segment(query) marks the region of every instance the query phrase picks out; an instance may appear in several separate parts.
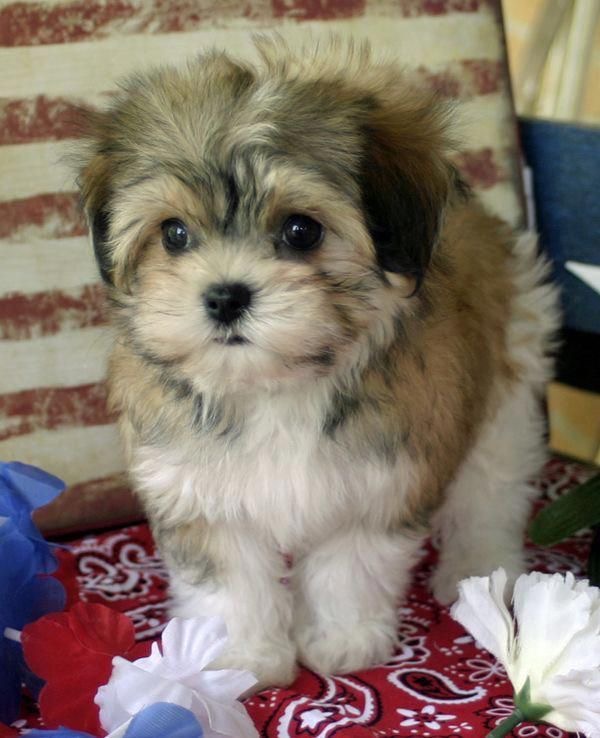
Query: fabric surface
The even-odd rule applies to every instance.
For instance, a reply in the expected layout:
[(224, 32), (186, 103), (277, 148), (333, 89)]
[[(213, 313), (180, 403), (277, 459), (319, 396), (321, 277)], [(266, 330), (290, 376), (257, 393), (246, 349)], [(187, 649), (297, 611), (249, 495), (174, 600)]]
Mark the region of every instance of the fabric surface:
[[(263, 738), (449, 738), (453, 736), (481, 738), (513, 710), (512, 693), (504, 671), (489, 653), (483, 651), (430, 595), (427, 583), (437, 556), (433, 547), (428, 545), (421, 563), (416, 569), (409, 594), (399, 608), (400, 647), (389, 664), (351, 675), (325, 678), (304, 669), (290, 688), (265, 690), (245, 703)], [(168, 618), (168, 593), (166, 572), (146, 525), (138, 525), (78, 539), (71, 546), (71, 554), (63, 554), (60, 576), (69, 591), (85, 601), (103, 603), (132, 617), (138, 640), (157, 638)], [(586, 533), (552, 549), (528, 548), (528, 568), (548, 572), (572, 572), (579, 577), (584, 576), (590, 536)], [(554, 499), (591, 474), (588, 467), (555, 459), (549, 461), (537, 483), (545, 500)], [(552, 726), (524, 724), (512, 731), (513, 738), (567, 738), (568, 734)], [(19, 726), (36, 724), (34, 704)]]
[(403, 62), (416, 82), (460, 102), (456, 137), (462, 142), (458, 162), (466, 178), (494, 210), (514, 223), (520, 220), (517, 143), (505, 59), (499, 0), (183, 0), (176, 2), (129, 0), (50, 0), (19, 2), (0, 2), (0, 310), (0, 460), (18, 459), (45, 469), (77, 487), (67, 507), (57, 504), (42, 522), (51, 529), (119, 519), (132, 509), (122, 499), (123, 461), (113, 419), (106, 409), (104, 380), (106, 356), (111, 344), (101, 288), (78, 204), (74, 176), (65, 159), (77, 135), (74, 112), (77, 105), (105, 105), (120, 76), (158, 64), (180, 63), (204, 48), (216, 46), (242, 56), (252, 55), (251, 32), (277, 30), (294, 44), (332, 31), (370, 41), (377, 53)]
[(600, 334), (599, 308), (600, 298), (594, 289), (564, 267), (570, 261), (600, 267), (600, 250), (598, 240), (600, 229), (600, 203), (597, 196), (600, 185), (600, 129), (544, 120), (522, 119), (520, 125), (521, 140), (527, 162), (534, 172), (533, 184), (540, 241), (552, 259), (554, 267), (554, 277), (561, 288), (563, 322), (566, 327)]

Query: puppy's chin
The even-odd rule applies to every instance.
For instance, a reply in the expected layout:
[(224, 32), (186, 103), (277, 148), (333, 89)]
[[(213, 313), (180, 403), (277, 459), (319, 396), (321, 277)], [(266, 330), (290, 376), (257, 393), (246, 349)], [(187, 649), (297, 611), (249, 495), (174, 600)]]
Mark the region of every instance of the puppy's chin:
[(288, 386), (308, 380), (327, 376), (336, 371), (335, 353), (331, 347), (325, 346), (316, 351), (305, 354), (286, 354), (276, 350), (262, 347), (237, 333), (227, 338), (212, 339), (196, 356), (190, 357), (180, 365), (180, 370), (198, 391), (208, 391), (217, 394), (254, 389), (273, 389), (281, 385)]

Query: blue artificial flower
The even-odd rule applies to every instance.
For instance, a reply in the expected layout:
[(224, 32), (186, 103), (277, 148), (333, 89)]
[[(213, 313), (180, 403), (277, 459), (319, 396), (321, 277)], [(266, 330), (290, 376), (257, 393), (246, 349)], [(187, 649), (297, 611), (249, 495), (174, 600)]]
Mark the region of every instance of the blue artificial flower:
[(39, 576), (35, 570), (34, 544), (22, 534), (9, 518), (0, 519), (0, 560), (3, 564), (0, 568), (0, 663), (3, 667), (0, 673), (0, 721), (9, 724), (18, 716), (22, 681), (26, 681), (35, 693), (40, 685), (33, 677), (25, 665), (20, 644), (3, 636), (7, 627), (20, 632), (24, 625), (48, 613), (64, 608), (66, 597), (62, 584), (50, 576)]
[(123, 738), (162, 738), (167, 735), (171, 738), (202, 738), (203, 730), (195, 715), (189, 710), (178, 705), (170, 703), (159, 702), (145, 708), (133, 718)]
[(0, 592), (0, 663), (3, 667), (0, 673), (0, 721), (10, 725), (19, 715), (22, 681), (36, 694), (42, 684), (25, 665), (20, 643), (4, 636), (6, 628), (19, 632), (27, 624), (47, 614), (64, 608), (66, 600), (65, 590), (61, 583), (47, 574), (56, 568), (56, 560), (30, 517), (33, 509), (49, 502), (64, 488), (63, 482), (37, 469), (23, 464), (0, 464)]
[[(167, 735), (171, 738), (203, 738), (203, 731), (201, 725), (191, 711), (175, 704), (159, 702), (145, 708), (133, 718), (122, 738), (163, 738)], [(89, 734), (64, 728), (54, 730), (34, 730), (28, 733), (28, 738), (95, 738)]]
[(35, 525), (31, 517), (34, 510), (49, 503), (64, 490), (65, 484), (59, 479), (35, 467), (18, 462), (0, 463), (0, 518), (9, 518), (19, 531), (34, 544), (33, 563), (36, 572), (49, 574), (56, 570), (57, 563), (48, 543), (44, 539)]
[(55, 730), (31, 730), (26, 734), (31, 738), (94, 738), (94, 736), (89, 733), (83, 733), (79, 730), (69, 730), (69, 728), (58, 728)]

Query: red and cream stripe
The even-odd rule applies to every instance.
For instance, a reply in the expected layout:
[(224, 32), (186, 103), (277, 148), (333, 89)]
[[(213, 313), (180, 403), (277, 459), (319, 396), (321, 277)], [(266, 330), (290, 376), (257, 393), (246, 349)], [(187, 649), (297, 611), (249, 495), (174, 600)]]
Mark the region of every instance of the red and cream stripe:
[(68, 2), (58, 0), (58, 2), (8, 2), (0, 11), (0, 46), (26, 46), (80, 42), (100, 39), (114, 34), (161, 34), (182, 31), (200, 30), (210, 25), (238, 24), (241, 18), (250, 26), (264, 27), (275, 21), (287, 20), (319, 22), (365, 16), (369, 11), (408, 18), (463, 13), (476, 13), (486, 6), (495, 5), (489, 0), (384, 0), (380, 2), (368, 2), (364, 0), (279, 0), (230, 3), (214, 3), (204, 6), (192, 0), (175, 3), (165, 3), (160, 0), (129, 2), (125, 0), (79, 0)]
[(134, 512), (122, 475), (123, 461), (112, 415), (106, 409), (104, 379), (106, 358), (111, 342), (102, 295), (69, 161), (78, 146), (78, 108), (104, 105), (114, 92), (118, 77), (160, 63), (181, 63), (204, 47), (215, 46), (252, 59), (251, 31), (277, 29), (295, 46), (318, 34), (334, 32), (370, 41), (376, 53), (397, 58), (406, 67), (416, 84), (427, 86), (445, 98), (461, 100), (455, 138), (462, 142), (457, 161), (469, 183), (498, 211), (515, 221), (521, 216), (516, 183), (517, 159), (497, 0), (245, 0), (224, 3), (189, 0), (166, 4), (163, 0), (23, 0), (16, 2), (0, 0), (0, 283), (0, 459), (18, 459), (44, 467), (72, 484), (67, 502), (43, 523), (52, 528), (100, 519), (94, 505), (113, 517)]

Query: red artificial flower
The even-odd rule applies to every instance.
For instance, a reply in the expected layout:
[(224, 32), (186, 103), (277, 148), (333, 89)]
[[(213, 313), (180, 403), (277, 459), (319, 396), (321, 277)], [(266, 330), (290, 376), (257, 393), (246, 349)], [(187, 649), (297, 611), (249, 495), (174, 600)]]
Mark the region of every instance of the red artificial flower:
[(148, 644), (135, 644), (133, 624), (128, 617), (103, 605), (79, 602), (69, 612), (51, 613), (24, 627), (22, 633), (22, 643), (26, 661), (35, 674), (46, 681), (39, 698), (40, 714), (46, 726), (52, 728), (64, 725), (74, 730), (84, 731), (96, 735), (104, 735), (99, 719), (99, 708), (93, 701), (99, 687), (107, 683), (111, 675), (113, 657), (118, 655), (133, 660), (149, 654)]
[(0, 738), (18, 738), (19, 732), (16, 730), (1, 723), (0, 724)]

